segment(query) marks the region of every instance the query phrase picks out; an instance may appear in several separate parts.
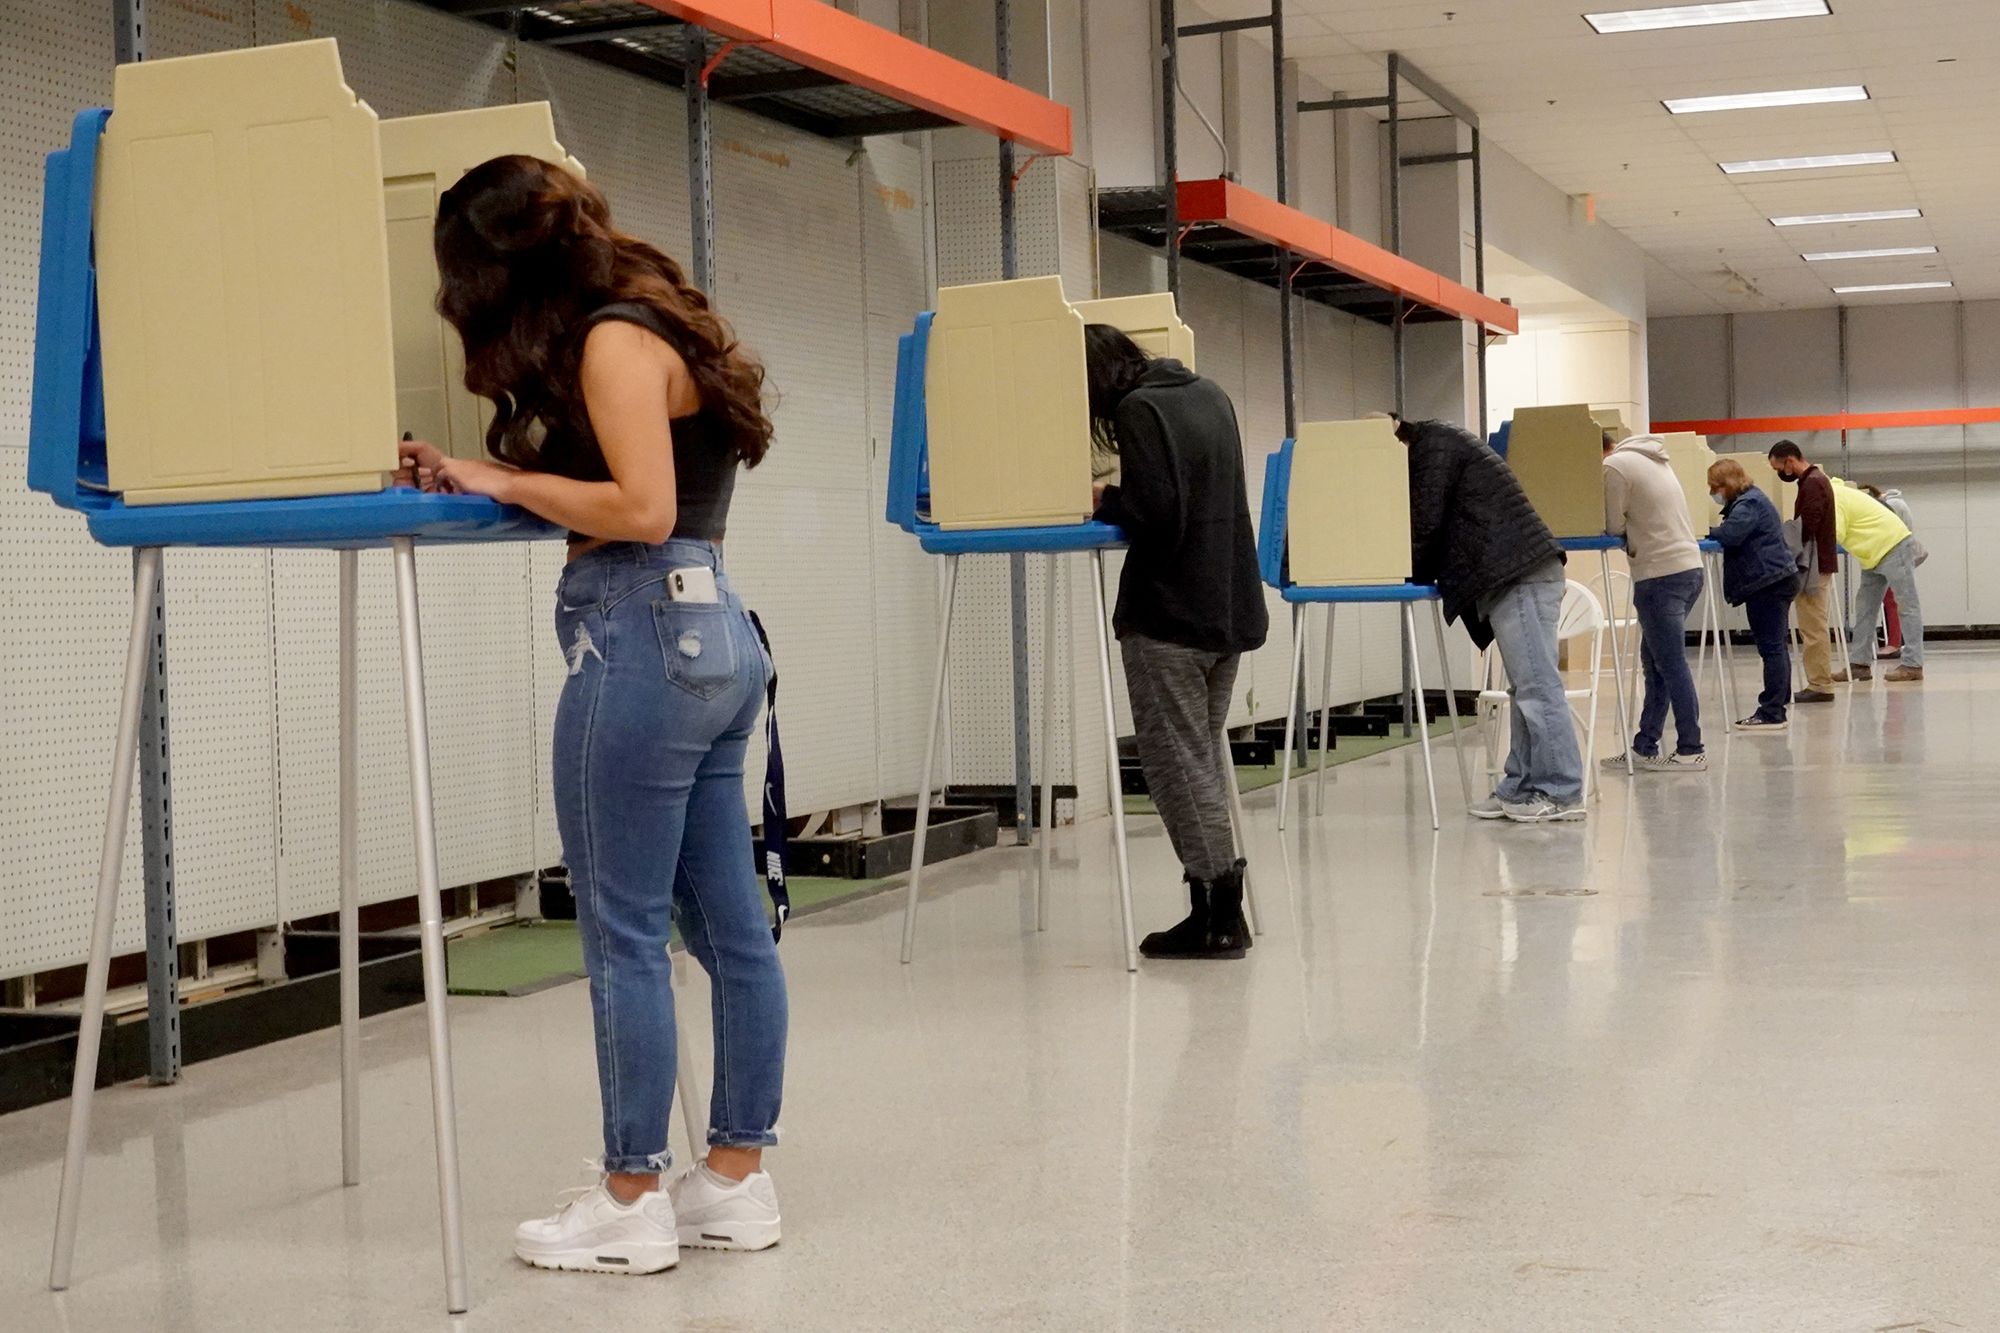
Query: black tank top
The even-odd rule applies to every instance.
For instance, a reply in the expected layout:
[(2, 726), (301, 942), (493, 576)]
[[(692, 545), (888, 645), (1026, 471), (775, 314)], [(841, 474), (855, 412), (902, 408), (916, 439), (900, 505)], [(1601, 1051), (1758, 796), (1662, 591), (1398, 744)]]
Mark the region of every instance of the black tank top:
[[(731, 443), (727, 420), (705, 405), (696, 414), (671, 419), (676, 491), (676, 522), (671, 536), (720, 541), (724, 535), (739, 459)], [(580, 480), (605, 481), (613, 479), (586, 417), (577, 423), (576, 438), (548, 439), (541, 455), (547, 471)], [(620, 302), (593, 311), (577, 334), (580, 339), (599, 322), (614, 320), (637, 324), (674, 345), (674, 336), (654, 310), (640, 303)], [(590, 540), (589, 535), (571, 531), (571, 540)]]

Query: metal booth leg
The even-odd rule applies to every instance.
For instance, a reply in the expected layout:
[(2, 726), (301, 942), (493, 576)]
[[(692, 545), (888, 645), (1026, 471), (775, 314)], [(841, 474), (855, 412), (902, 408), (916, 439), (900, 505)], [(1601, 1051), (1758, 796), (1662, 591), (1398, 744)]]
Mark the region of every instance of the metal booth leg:
[(145, 683), (150, 661), (152, 600), (160, 579), (161, 549), (144, 547), (135, 554), (134, 603), (113, 765), (72, 1087), (67, 1143), (61, 1182), (49, 1283), (51, 1290), (62, 1291), (69, 1287), (98, 1063), (110, 958)]
[(449, 1041), (441, 888), (419, 621), (414, 543), (409, 537), (393, 539), (406, 720), (410, 753), (412, 804), (415, 830), (422, 964), (429, 1035), (443, 1249), (449, 1312), (462, 1313), (468, 1308), (462, 1220), (462, 1202), (455, 1119), (455, 1099)]
[(927, 732), (927, 741), (916, 810), (911, 870), (907, 891), (901, 961), (907, 965), (913, 957), (917, 908), (926, 849), (935, 760), (948, 673), (950, 640), (954, 610), (959, 556), (945, 556), (945, 601), (939, 632), (932, 701)]
[(1320, 751), (1317, 769), (1315, 800), (1315, 813), (1323, 816), (1325, 811), (1326, 777), (1329, 764), (1332, 670), (1336, 604), (1329, 602), (1326, 608), (1325, 638), (1323, 649), (1322, 689), (1320, 701)]
[[(1628, 700), (1627, 682), (1619, 637), (1615, 630), (1616, 612), (1607, 605), (1606, 615), (1614, 622), (1614, 631), (1611, 635), (1619, 723), (1628, 776), (1636, 774), (1636, 767), (1631, 749), (1633, 732), (1632, 715)], [(1606, 593), (1607, 604), (1611, 603), (1612, 570), (1609, 550), (1600, 551), (1602, 583)], [(1636, 628), (1636, 587), (1628, 582), (1628, 586), (1635, 589), (1627, 596)], [(1635, 660), (1640, 650), (1635, 648)]]
[(339, 787), (338, 791), (339, 953), (342, 1157), (344, 1186), (360, 1185), (360, 1059), (358, 815), (358, 551), (344, 550), (338, 554), (338, 647)]
[(1093, 550), (1091, 554), (1094, 607), (1105, 731), (1108, 792), (1116, 858), (1126, 967), (1128, 972), (1138, 971), (1138, 957), (1134, 931), (1127, 835), (1117, 742), (1110, 651), (1104, 556), (1102, 550)]
[(1053, 553), (1048, 556), (1048, 574), (1045, 598), (1043, 649), (1044, 660), (1040, 762), (1042, 770), (1036, 904), (1036, 930), (1046, 932), (1054, 806), (1054, 752), (1053, 748), (1057, 671), (1056, 649), (1058, 572), (1062, 556)]
[(1420, 740), (1434, 833), (1441, 828), (1437, 803), (1427, 707), (1424, 703), (1424, 692), (1415, 626), (1414, 604), (1405, 601), (1402, 605), (1402, 617), (1412, 674), (1416, 712), (1420, 727)]
[(1253, 935), (1263, 933), (1256, 909), (1247, 842), (1249, 825), (1245, 816), (1232, 752), (1226, 730), (1216, 737), (1217, 756), (1227, 783), (1232, 826), (1238, 858), (1244, 862), (1243, 897), (1246, 922)]
[(1446, 629), (1440, 600), (1432, 599), (1430, 605), (1448, 711), (1453, 726), (1452, 741), (1461, 783), (1462, 794), (1468, 808), (1473, 802), (1472, 788), (1463, 743), (1463, 729), (1456, 705), (1455, 687), (1449, 663)]
[(1292, 625), (1294, 646), (1286, 696), (1287, 708), (1278, 810), (1278, 827), (1281, 832), (1285, 830), (1289, 806), (1289, 795), (1298, 712), (1296, 702), (1302, 679), (1304, 655), (1304, 627), (1303, 604), (1294, 603), (1292, 609)]

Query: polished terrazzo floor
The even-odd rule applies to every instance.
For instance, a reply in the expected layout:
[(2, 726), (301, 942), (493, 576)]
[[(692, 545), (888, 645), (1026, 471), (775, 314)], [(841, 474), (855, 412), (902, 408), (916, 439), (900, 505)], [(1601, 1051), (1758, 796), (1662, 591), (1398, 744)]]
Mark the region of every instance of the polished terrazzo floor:
[[(924, 909), (916, 964), (899, 966), (900, 897), (882, 896), (797, 923), (785, 942), (795, 1021), (784, 1147), (774, 1158), (788, 1239), (767, 1255), (687, 1254), (677, 1273), (636, 1280), (529, 1272), (508, 1254), (510, 1228), (577, 1179), (598, 1125), (585, 987), (573, 984), (522, 999), (453, 1000), (474, 1307), (461, 1321), (442, 1314), (422, 1020), (412, 1009), (367, 1024), (366, 1184), (340, 1189), (336, 1041), (330, 1032), (194, 1067), (177, 1089), (124, 1086), (101, 1096), (74, 1290), (42, 1290), (65, 1115), (57, 1104), (0, 1120), (0, 1328), (30, 1330), (786, 1329), (1931, 1330), (2000, 1329), (2000, 1172), (1992, 1142), (2000, 1074), (2000, 651), (1941, 649), (1922, 691), (1877, 686), (1802, 717), (1788, 737), (1712, 737), (1717, 769), (1706, 777), (1613, 779), (1588, 825), (1527, 828), (1466, 822), (1445, 766), (1446, 828), (1430, 835), (1414, 748), (1338, 769), (1326, 813), (1277, 834), (1273, 792), (1250, 798), (1266, 932), (1245, 964), (1151, 966), (1129, 979), (1117, 962), (1106, 823), (1059, 833), (1051, 930), (1031, 931), (1032, 854), (1002, 849), (943, 867)], [(1171, 857), (1156, 822), (1144, 820), (1132, 843), (1142, 930), (1176, 915)]]

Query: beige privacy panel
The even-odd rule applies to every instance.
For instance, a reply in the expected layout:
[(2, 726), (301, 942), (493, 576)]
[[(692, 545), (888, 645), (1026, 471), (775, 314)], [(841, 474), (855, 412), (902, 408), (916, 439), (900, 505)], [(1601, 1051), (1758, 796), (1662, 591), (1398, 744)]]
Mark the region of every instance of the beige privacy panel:
[(1081, 521), (1091, 514), (1091, 452), (1082, 317), (1065, 299), (1060, 276), (939, 289), (930, 337), (926, 389), (932, 520), (945, 528), (1047, 526)]
[(434, 307), (439, 280), (433, 248), (433, 226), (439, 197), (471, 169), (492, 158), (519, 154), (555, 163), (581, 176), (584, 170), (556, 140), (551, 108), (546, 101), (385, 120), (380, 135), (389, 263), (398, 428), (459, 458), (484, 457), (484, 434), (492, 406), (463, 388), (463, 345)]
[(1539, 514), (1559, 539), (1602, 535), (1605, 530), (1602, 431), (1587, 405), (1520, 408), (1515, 415), (1509, 439), (1507, 460)]
[[(1121, 329), (1149, 356), (1175, 359), (1191, 370), (1196, 370), (1194, 334), (1181, 319), (1172, 293), (1149, 293), (1131, 296), (1106, 298), (1076, 303), (1075, 308), (1087, 324), (1102, 323)], [(1118, 453), (1093, 441), (1092, 480), (1114, 485), (1120, 477), (1120, 462)]]
[(334, 41), (321, 40), (120, 66), (99, 169), (96, 224), (110, 484), (134, 504), (374, 491), (397, 463), (388, 269), (376, 116), (345, 84)]
[(1674, 433), (1663, 437), (1668, 451), (1670, 465), (1686, 499), (1691, 525), (1698, 538), (1704, 537), (1720, 520), (1720, 511), (1711, 498), (1706, 472), (1717, 456), (1704, 437), (1693, 433)]
[(1718, 459), (1733, 460), (1742, 467), (1754, 485), (1765, 493), (1777, 507), (1783, 521), (1790, 522), (1795, 516), (1796, 509), (1797, 487), (1782, 481), (1763, 452), (1740, 452), (1718, 455)]
[(1390, 420), (1368, 420), (1300, 425), (1293, 449), (1287, 513), (1290, 576), (1297, 585), (1321, 587), (1404, 583), (1410, 578), (1412, 561), (1407, 448), (1399, 441)]
[(1194, 334), (1181, 319), (1172, 293), (1150, 293), (1141, 295), (1100, 299), (1075, 303), (1075, 309), (1087, 324), (1106, 324), (1122, 330), (1150, 357), (1176, 359), (1192, 371), (1196, 369)]

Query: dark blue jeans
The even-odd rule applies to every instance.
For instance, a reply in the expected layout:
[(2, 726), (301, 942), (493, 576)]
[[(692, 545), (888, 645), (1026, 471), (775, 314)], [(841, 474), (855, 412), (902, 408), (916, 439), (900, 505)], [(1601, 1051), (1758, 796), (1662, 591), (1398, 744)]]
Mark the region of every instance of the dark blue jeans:
[(1792, 677), (1790, 653), (1789, 612), (1794, 596), (1795, 581), (1787, 579), (1775, 586), (1752, 593), (1744, 605), (1763, 667), (1763, 684), (1756, 716), (1764, 721), (1783, 722), (1787, 719)]
[[(605, 1171), (661, 1172), (670, 1165), (667, 1136), (678, 1062), (668, 944), (676, 919), (690, 951), (710, 976), (715, 1057), (708, 1144), (759, 1148), (776, 1143), (787, 1030), (787, 996), (753, 857), (744, 786), (745, 750), (763, 704), (769, 665), (742, 603), (722, 574), (719, 549), (708, 542), (675, 539), (658, 546), (617, 543), (572, 559), (558, 584), (557, 632), (570, 669), (554, 719), (554, 797), (590, 985), (603, 1116)], [(694, 565), (716, 569), (721, 600), (706, 604), (667, 600), (668, 572)]]
[(1632, 751), (1639, 756), (1658, 755), (1669, 705), (1674, 715), (1680, 755), (1704, 753), (1699, 724), (1699, 702), (1695, 682), (1686, 657), (1686, 619), (1702, 594), (1705, 580), (1699, 569), (1636, 582), (1634, 589), (1634, 604), (1641, 631), (1641, 656), (1644, 681), (1644, 701)]

